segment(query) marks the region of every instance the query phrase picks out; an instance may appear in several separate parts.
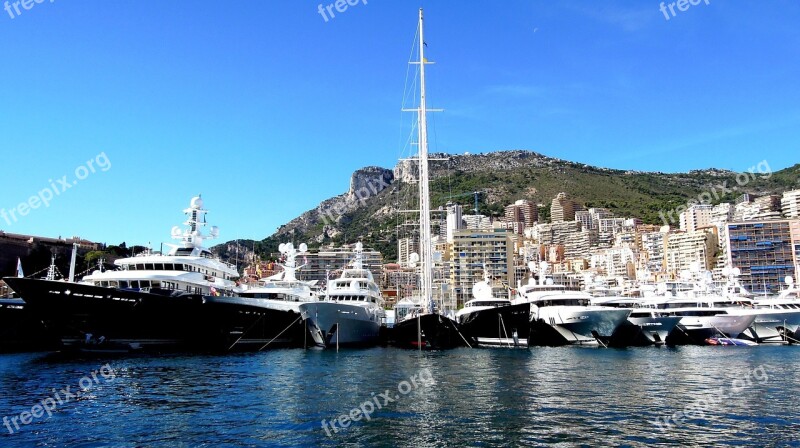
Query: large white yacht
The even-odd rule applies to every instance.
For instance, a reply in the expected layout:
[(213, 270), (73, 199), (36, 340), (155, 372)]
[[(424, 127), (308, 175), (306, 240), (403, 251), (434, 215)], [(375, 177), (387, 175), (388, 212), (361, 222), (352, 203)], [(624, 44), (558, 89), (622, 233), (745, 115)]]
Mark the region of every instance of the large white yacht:
[(378, 343), (381, 327), (385, 319), (384, 300), (370, 270), (363, 267), (363, 244), (359, 242), (355, 244), (354, 258), (350, 266), (343, 269), (339, 278), (329, 280), (322, 301), (301, 303), (298, 308), (307, 324), (308, 329), (315, 344), (322, 347), (345, 345), (373, 345)]
[(657, 309), (662, 316), (673, 316), (681, 318), (676, 330), (671, 333), (668, 343), (672, 344), (689, 343), (703, 344), (709, 338), (718, 336), (736, 338), (754, 322), (756, 315), (739, 306), (735, 306), (723, 297), (709, 295), (695, 298), (687, 297), (655, 299), (644, 302), (645, 306)]
[(682, 318), (674, 316), (663, 315), (659, 310), (643, 306), (643, 300), (636, 298), (620, 297), (596, 297), (592, 299), (591, 304), (601, 306), (632, 309), (626, 322), (617, 329), (611, 338), (610, 345), (620, 346), (665, 345), (668, 336), (676, 327)]
[[(546, 279), (548, 264), (542, 261), (539, 266), (539, 281), (538, 285), (532, 277), (527, 285), (520, 285), (517, 290), (517, 295), (512, 304), (530, 304), (531, 331), (529, 341), (529, 345), (606, 345), (617, 328), (625, 322), (633, 309), (591, 305), (592, 296), (584, 291), (568, 291), (565, 286), (552, 284), (552, 279)], [(532, 273), (536, 268), (534, 262), (528, 265)]]
[[(756, 315), (754, 322), (743, 334), (743, 336), (760, 343), (777, 343), (798, 342), (800, 325), (800, 290), (794, 287), (793, 277), (789, 276), (785, 280), (788, 288), (775, 297), (747, 299), (737, 298), (738, 302), (744, 307), (744, 311)], [(730, 294), (725, 297), (731, 298)]]

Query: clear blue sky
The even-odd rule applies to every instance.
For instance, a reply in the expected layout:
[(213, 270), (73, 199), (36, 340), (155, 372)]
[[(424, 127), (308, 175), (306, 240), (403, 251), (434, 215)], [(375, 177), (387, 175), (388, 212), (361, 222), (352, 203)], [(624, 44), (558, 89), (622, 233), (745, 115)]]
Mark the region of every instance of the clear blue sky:
[(106, 171), (97, 170), (50, 202), (10, 224), (0, 217), (0, 230), (57, 237), (77, 235), (98, 241), (134, 244), (165, 242), (192, 195), (202, 193), (210, 212), (208, 221), (221, 227), (221, 240), (267, 237), (281, 224), (346, 189), (352, 170), (369, 165), (392, 167), (400, 154), (401, 106), (406, 69), (420, 5), (425, 7), (427, 54), (438, 63), (429, 69), (429, 106), (447, 109), (436, 116), (434, 150), (456, 153), (528, 149), (564, 159), (613, 168), (671, 171), (716, 167), (742, 171), (766, 158), (774, 170), (797, 164), (800, 139), (800, 3), (789, 0), (764, 3), (739, 0), (701, 2), (667, 20), (657, 1), (395, 1), (367, 0), (326, 21), (318, 12), (319, 0), (174, 2), (45, 0), (13, 17), (0, 9), (0, 139), (1, 169), (0, 208), (12, 209), (64, 175), (75, 178), (75, 169), (104, 151), (112, 167)]

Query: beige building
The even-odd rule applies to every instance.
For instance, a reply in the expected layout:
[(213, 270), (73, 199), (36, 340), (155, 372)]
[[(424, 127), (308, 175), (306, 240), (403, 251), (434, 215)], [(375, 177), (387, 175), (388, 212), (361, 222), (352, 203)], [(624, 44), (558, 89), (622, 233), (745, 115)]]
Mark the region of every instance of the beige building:
[(500, 297), (508, 297), (508, 288), (514, 281), (513, 243), (508, 231), (501, 229), (494, 230), (462, 230), (455, 232), (450, 252), (451, 259), (450, 282), (459, 307), (472, 298), (472, 288), (476, 282), (482, 281), (484, 277), (484, 264), (493, 281), (496, 295)]
[(785, 217), (790, 218), (796, 218), (800, 217), (800, 189), (794, 190), (783, 193), (781, 200), (781, 205), (782, 211)]
[(562, 192), (557, 195), (551, 202), (551, 222), (556, 223), (556, 222), (573, 221), (575, 218), (575, 212), (582, 209), (582, 207), (574, 201), (570, 199), (566, 193)]
[(718, 246), (718, 236), (716, 227), (709, 227), (700, 231), (688, 232), (679, 232), (664, 234), (665, 241), (664, 264), (667, 272), (677, 276), (682, 271), (689, 271), (696, 266), (701, 270), (712, 270), (715, 266), (715, 259)]

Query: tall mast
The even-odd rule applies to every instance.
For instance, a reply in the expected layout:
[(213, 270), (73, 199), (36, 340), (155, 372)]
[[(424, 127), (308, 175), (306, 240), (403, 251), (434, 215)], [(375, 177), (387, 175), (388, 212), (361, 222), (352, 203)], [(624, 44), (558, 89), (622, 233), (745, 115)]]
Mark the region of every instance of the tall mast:
[(431, 312), (432, 294), (432, 245), (430, 215), (429, 177), (427, 131), (425, 76), (425, 65), (424, 50), (425, 46), (423, 24), (423, 11), (420, 7), (419, 14), (419, 54), (420, 76), (420, 104), (418, 113), (419, 127), (419, 166), (420, 224), (420, 246), (422, 266), (421, 279), (421, 292), (427, 301), (426, 306)]

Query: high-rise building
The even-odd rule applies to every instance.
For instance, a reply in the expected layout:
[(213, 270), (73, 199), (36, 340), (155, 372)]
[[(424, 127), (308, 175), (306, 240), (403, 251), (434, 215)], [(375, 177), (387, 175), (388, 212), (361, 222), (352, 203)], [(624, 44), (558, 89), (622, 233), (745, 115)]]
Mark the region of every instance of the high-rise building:
[(398, 239), (398, 263), (401, 267), (405, 268), (409, 266), (410, 257), (413, 252), (419, 254), (419, 236), (417, 235), (410, 236)]
[(587, 210), (575, 210), (575, 220), (582, 223), (582, 229), (593, 230), (599, 230), (600, 220), (614, 217), (613, 213), (607, 209), (603, 208), (590, 208)]
[(556, 223), (556, 222), (573, 221), (575, 218), (575, 211), (583, 208), (574, 201), (571, 200), (567, 194), (562, 192), (557, 195), (551, 202), (551, 222)]
[(515, 203), (505, 207), (505, 218), (507, 222), (520, 222), (524, 224), (523, 227), (532, 227), (538, 220), (538, 210), (535, 203), (525, 199), (515, 201)]
[(788, 218), (796, 218), (800, 217), (800, 189), (795, 190), (784, 192), (781, 199), (781, 206), (784, 216)]
[(590, 255), (590, 251), (593, 246), (597, 244), (597, 231), (591, 230), (584, 230), (579, 222), (575, 221), (566, 221), (547, 224), (547, 223), (537, 225), (532, 235), (539, 243), (548, 246), (558, 246), (562, 247), (563, 258), (568, 259), (581, 258), (588, 259)]
[(714, 268), (718, 241), (716, 227), (708, 227), (700, 231), (667, 233), (665, 237), (665, 263), (666, 271), (676, 276), (682, 271), (691, 271), (695, 266), (702, 270), (710, 270)]
[(657, 231), (641, 233), (639, 251), (639, 268), (656, 274), (665, 272), (666, 268), (665, 263), (665, 252), (666, 232)]
[(514, 281), (513, 256), (512, 242), (506, 230), (464, 230), (455, 231), (451, 252), (451, 268), (450, 272), (451, 284), (459, 306), (472, 298), (472, 288), (476, 282), (482, 281), (484, 277), (484, 264), (492, 279), (498, 284), (504, 284), (508, 286), (497, 288), (495, 292), (497, 296), (508, 296), (507, 288)]
[(693, 232), (711, 225), (711, 218), (713, 206), (709, 204), (694, 204), (680, 214), (680, 230), (688, 232)]
[(800, 256), (800, 220), (764, 220), (760, 221), (736, 222), (727, 224), (728, 267), (740, 268), (741, 273), (740, 282), (753, 293), (775, 293), (779, 291), (786, 276), (796, 277)]
[(446, 218), (446, 238), (447, 242), (452, 242), (454, 232), (463, 228), (464, 228), (463, 215), (462, 217), (463, 210), (461, 205), (456, 203), (448, 202), (446, 206), (447, 213)]
[(608, 276), (620, 276), (630, 278), (635, 278), (635, 266), (636, 256), (631, 248), (625, 247), (623, 248), (610, 248), (597, 250), (591, 255), (590, 266), (598, 272)]

